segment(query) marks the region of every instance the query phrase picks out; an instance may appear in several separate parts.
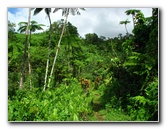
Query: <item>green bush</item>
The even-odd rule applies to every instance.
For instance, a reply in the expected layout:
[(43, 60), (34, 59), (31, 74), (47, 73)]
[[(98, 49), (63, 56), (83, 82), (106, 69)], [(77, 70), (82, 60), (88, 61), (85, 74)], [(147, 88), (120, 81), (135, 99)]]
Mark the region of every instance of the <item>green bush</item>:
[(71, 82), (69, 86), (62, 84), (58, 87), (53, 90), (48, 90), (45, 92), (41, 92), (35, 95), (35, 91), (29, 91), (27, 92), (19, 90), (14, 100), (9, 100), (8, 103), (8, 120), (11, 121), (80, 121), (85, 120), (86, 116), (90, 113), (91, 113), (90, 102), (91, 102), (91, 98), (86, 97), (86, 96), (79, 83), (76, 79), (70, 79)]

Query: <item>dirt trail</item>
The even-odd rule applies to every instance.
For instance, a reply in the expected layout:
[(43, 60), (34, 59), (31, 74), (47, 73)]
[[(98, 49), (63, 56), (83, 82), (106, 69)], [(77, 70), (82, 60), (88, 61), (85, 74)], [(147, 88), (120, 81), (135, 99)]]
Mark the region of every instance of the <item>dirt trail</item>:
[(99, 111), (101, 110), (102, 106), (100, 102), (100, 98), (99, 100), (100, 96), (99, 94), (95, 94), (95, 96), (98, 98), (94, 100), (93, 103), (93, 109), (95, 118), (99, 121), (103, 121), (105, 117), (105, 116), (100, 114)]
[(94, 112), (94, 114), (98, 121), (103, 121), (105, 117), (105, 116), (100, 115), (99, 112)]

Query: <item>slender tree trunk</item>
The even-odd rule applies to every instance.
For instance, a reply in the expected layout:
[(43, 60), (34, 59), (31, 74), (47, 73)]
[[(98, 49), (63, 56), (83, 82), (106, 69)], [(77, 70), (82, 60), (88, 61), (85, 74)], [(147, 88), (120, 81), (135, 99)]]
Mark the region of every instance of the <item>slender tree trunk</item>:
[(29, 79), (30, 83), (29, 81), (30, 86), (30, 90), (32, 90), (32, 86), (31, 73), (31, 69), (30, 56), (30, 48), (31, 34), (31, 30), (30, 32), (30, 36), (28, 46), (28, 61), (29, 73), (29, 77), (30, 81)]
[(23, 82), (25, 77), (25, 73), (23, 72), (25, 72), (25, 68), (26, 56), (26, 50), (28, 42), (28, 35), (30, 22), (31, 12), (31, 8), (29, 8), (29, 13), (28, 20), (28, 24), (26, 30), (26, 38), (24, 44), (24, 53), (23, 57), (22, 66), (20, 78), (20, 88), (21, 90), (23, 86)]
[(25, 78), (25, 72), (24, 74), (25, 70), (25, 66), (26, 58), (26, 53), (27, 45), (28, 37), (26, 34), (26, 38), (24, 44), (24, 54), (22, 60), (22, 65), (20, 77), (20, 88), (21, 90), (23, 86), (23, 82)]
[(50, 75), (48, 83), (48, 88), (50, 85), (50, 81), (51, 83), (52, 76), (54, 69), (54, 68), (56, 61), (57, 57), (60, 47), (60, 45), (62, 38), (65, 28), (67, 21), (69, 13), (69, 8), (67, 11), (66, 19), (64, 24), (62, 30), (58, 44), (58, 46), (56, 50), (56, 52), (53, 63)]
[(135, 27), (135, 23), (134, 18), (136, 16), (132, 15), (133, 23), (133, 27)]
[(43, 91), (45, 91), (47, 83), (48, 70), (49, 64), (50, 48), (51, 41), (52, 35), (52, 28), (50, 15), (49, 17), (48, 15), (50, 24), (50, 28), (49, 32), (50, 30), (49, 34), (50, 32), (49, 37), (48, 50), (47, 62), (46, 67), (45, 79), (44, 83), (44, 87)]
[[(68, 74), (72, 71), (71, 70), (70, 66), (71, 68), (70, 63), (70, 44), (68, 40), (67, 45), (67, 59), (68, 71), (67, 70)], [(67, 87), (69, 84), (69, 82), (67, 80), (66, 83)]]
[(125, 23), (125, 27), (126, 31), (128, 37), (129, 35), (127, 28)]
[(67, 46), (68, 47), (67, 54), (67, 58), (68, 70), (68, 74), (70, 71), (70, 46), (68, 41)]

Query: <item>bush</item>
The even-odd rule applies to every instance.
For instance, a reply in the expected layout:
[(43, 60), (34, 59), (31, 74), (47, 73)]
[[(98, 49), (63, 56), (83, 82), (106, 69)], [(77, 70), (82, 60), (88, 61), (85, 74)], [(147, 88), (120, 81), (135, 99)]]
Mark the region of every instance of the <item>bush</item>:
[(67, 86), (63, 84), (59, 85), (59, 87), (54, 89), (55, 90), (49, 90), (45, 92), (41, 92), (37, 94), (33, 91), (29, 91), (27, 92), (19, 90), (16, 95), (14, 100), (9, 100), (8, 103), (8, 120), (11, 121), (79, 121), (86, 120), (88, 114), (91, 113), (91, 109), (89, 103), (91, 102), (91, 98), (86, 97), (86, 96), (79, 83), (76, 79), (71, 79), (70, 82), (71, 82), (69, 86)]

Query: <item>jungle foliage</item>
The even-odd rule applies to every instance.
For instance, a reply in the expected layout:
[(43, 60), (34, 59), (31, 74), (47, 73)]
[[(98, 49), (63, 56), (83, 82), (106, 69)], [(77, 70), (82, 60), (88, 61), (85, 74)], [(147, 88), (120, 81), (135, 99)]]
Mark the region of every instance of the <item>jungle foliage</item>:
[[(159, 69), (158, 64), (159, 60), (158, 59), (158, 8), (152, 8), (152, 17), (145, 18), (142, 12), (136, 12), (134, 29), (132, 34), (120, 35), (113, 38), (108, 38), (92, 33), (86, 34), (84, 38), (79, 36), (77, 28), (71, 24), (73, 23), (67, 22), (65, 31), (62, 39), (60, 48), (52, 78), (51, 85), (43, 91), (45, 75), (46, 64), (48, 53), (48, 43), (51, 41), (49, 59), (50, 57), (50, 62), (53, 62), (55, 53), (64, 22), (60, 20), (52, 23), (51, 40), (50, 39), (50, 31), (48, 30), (38, 33), (31, 33), (31, 37), (30, 41), (31, 45), (30, 49), (31, 61), (31, 76), (28, 72), (28, 50), (26, 53), (25, 69), (24, 74), (25, 76), (22, 90), (20, 89), (19, 84), (22, 60), (24, 52), (24, 48), (25, 34), (16, 33), (15, 28), (15, 24), (8, 21), (8, 121), (159, 121), (159, 82), (158, 73)], [(49, 63), (48, 70), (48, 74), (50, 74), (52, 63)], [(32, 87), (30, 87), (29, 81), (31, 77)]]

